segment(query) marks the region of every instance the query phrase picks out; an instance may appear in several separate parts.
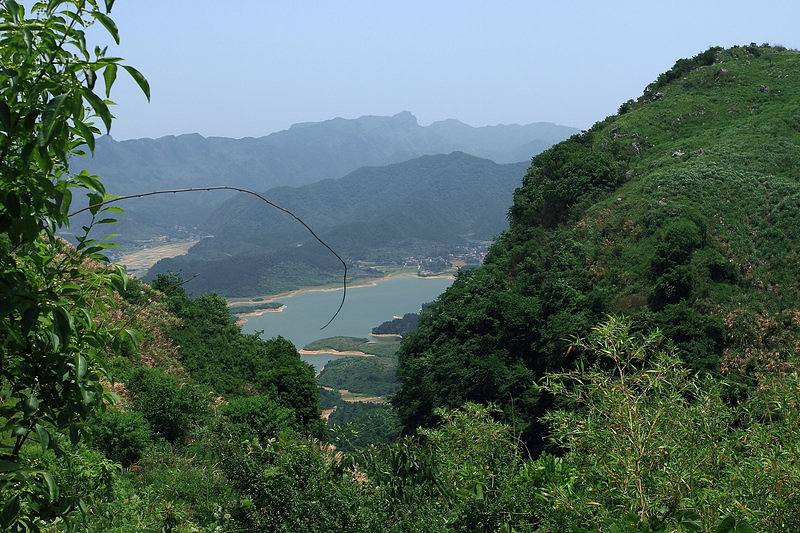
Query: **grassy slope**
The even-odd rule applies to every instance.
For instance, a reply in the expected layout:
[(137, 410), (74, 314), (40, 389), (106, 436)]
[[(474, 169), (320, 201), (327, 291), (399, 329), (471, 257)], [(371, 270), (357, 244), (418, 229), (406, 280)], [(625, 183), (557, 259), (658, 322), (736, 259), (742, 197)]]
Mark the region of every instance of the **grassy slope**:
[[(718, 251), (734, 269), (726, 281), (697, 275), (689, 303), (695, 310), (724, 319), (728, 340), (723, 367), (741, 367), (755, 358), (763, 365), (775, 367), (796, 344), (800, 316), (797, 277), (800, 206), (800, 56), (797, 52), (761, 48), (755, 49), (737, 48), (719, 53), (715, 64), (701, 67), (660, 89), (662, 96), (651, 102), (639, 103), (634, 111), (595, 125), (595, 144), (610, 146), (627, 165), (630, 180), (591, 207), (574, 224), (561, 231), (586, 245), (589, 270), (597, 276), (597, 285), (613, 293), (611, 308), (636, 311), (653, 291), (652, 266), (654, 251), (664, 238), (664, 227), (678, 219), (692, 219), (706, 235), (701, 250), (692, 254), (688, 266), (695, 271), (702, 270), (712, 251)], [(638, 143), (640, 153), (632, 146)]]

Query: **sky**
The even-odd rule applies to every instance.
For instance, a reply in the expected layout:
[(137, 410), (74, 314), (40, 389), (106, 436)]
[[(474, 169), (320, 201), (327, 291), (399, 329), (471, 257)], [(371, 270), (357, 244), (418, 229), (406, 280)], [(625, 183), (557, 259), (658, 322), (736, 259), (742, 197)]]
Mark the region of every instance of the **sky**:
[[(768, 43), (800, 50), (800, 2), (796, 0), (666, 0), (649, 2), (614, 0), (337, 0), (116, 0), (111, 15), (120, 30), (121, 44), (108, 49), (142, 72), (151, 84), (151, 99), (149, 103), (122, 71), (110, 98), (116, 102), (111, 135), (118, 140), (190, 133), (235, 138), (264, 136), (297, 123), (411, 111), (422, 125), (453, 118), (473, 126), (549, 122), (586, 129), (616, 111), (622, 102), (640, 95), (645, 86), (681, 58), (694, 56), (710, 47)], [(111, 40), (99, 34), (95, 43)]]

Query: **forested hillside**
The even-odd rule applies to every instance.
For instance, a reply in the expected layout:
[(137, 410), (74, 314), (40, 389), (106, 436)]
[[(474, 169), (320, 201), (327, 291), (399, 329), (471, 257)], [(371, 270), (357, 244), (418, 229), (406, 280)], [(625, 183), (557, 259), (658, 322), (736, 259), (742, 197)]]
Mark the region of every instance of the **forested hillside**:
[(535, 385), (545, 372), (568, 370), (587, 356), (570, 340), (587, 334), (607, 314), (629, 315), (636, 331), (658, 329), (674, 343), (684, 364), (691, 370), (723, 379), (729, 401), (738, 402), (761, 384), (761, 372), (782, 372), (795, 368), (800, 332), (800, 295), (797, 281), (800, 228), (800, 57), (797, 52), (752, 45), (725, 50), (712, 48), (692, 59), (683, 59), (646, 88), (642, 96), (621, 105), (619, 113), (535, 157), (510, 210), (510, 230), (497, 239), (481, 269), (462, 273), (450, 289), (420, 317), (418, 332), (405, 342), (400, 353), (399, 375), (404, 384), (394, 402), (408, 430), (433, 423), (437, 407), (457, 407), (466, 401), (498, 403), (504, 420), (521, 428), (531, 450), (543, 449), (549, 430), (538, 421), (553, 401)]
[[(302, 218), (327, 243), (348, 261), (351, 277), (384, 275), (386, 267), (399, 268), (408, 257), (442, 257), (446, 267), (451, 266), (446, 256), (460, 251), (466, 258), (471, 250), (485, 244), (508, 227), (506, 212), (516, 186), (526, 167), (527, 163), (499, 164), (459, 152), (446, 155), (431, 155), (384, 167), (364, 167), (343, 177), (298, 187), (279, 187), (266, 192), (266, 197)], [(204, 239), (183, 256), (162, 260), (151, 269), (146, 280), (169, 271), (180, 271), (187, 277), (200, 274), (185, 287), (194, 293), (215, 292), (228, 296), (271, 294), (341, 280), (341, 264), (292, 217), (265, 205), (262, 201), (244, 195), (230, 200), (208, 216), (208, 221), (200, 227), (212, 236)], [(373, 272), (372, 265), (384, 268)]]

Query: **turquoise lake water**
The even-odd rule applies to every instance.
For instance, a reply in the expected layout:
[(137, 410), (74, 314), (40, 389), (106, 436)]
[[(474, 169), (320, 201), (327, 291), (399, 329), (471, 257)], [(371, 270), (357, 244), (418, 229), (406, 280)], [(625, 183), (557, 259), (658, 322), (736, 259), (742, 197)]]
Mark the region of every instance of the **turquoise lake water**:
[[(449, 278), (424, 278), (412, 276), (395, 276), (370, 286), (348, 288), (344, 306), (334, 321), (323, 330), (319, 330), (332, 316), (341, 301), (342, 291), (312, 291), (277, 300), (287, 307), (281, 312), (270, 312), (250, 318), (241, 328), (246, 334), (263, 330), (262, 337), (269, 338), (280, 335), (294, 343), (298, 349), (317, 339), (336, 336), (347, 336), (368, 338), (372, 328), (397, 316), (418, 311), (421, 305), (434, 300), (451, 285), (453, 280)], [(338, 356), (327, 354), (301, 357), (319, 370), (329, 360)]]

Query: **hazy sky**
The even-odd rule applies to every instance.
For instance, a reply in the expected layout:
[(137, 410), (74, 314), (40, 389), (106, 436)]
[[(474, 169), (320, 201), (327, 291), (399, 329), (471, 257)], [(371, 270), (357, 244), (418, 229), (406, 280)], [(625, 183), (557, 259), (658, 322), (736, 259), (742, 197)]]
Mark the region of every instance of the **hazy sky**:
[(639, 96), (645, 86), (683, 57), (690, 57), (712, 46), (770, 42), (800, 49), (800, 0), (657, 1), (573, 0), (418, 0), (313, 0), (117, 0), (112, 13), (123, 40), (113, 52), (143, 72), (150, 81), (153, 95), (149, 105), (120, 71), (120, 82), (111, 98), (117, 102), (112, 137), (123, 139), (198, 132), (206, 136), (244, 137), (266, 135), (289, 127), (292, 123), (412, 111), (422, 125), (452, 117), (474, 126), (548, 121), (584, 129), (616, 111), (622, 101)]

